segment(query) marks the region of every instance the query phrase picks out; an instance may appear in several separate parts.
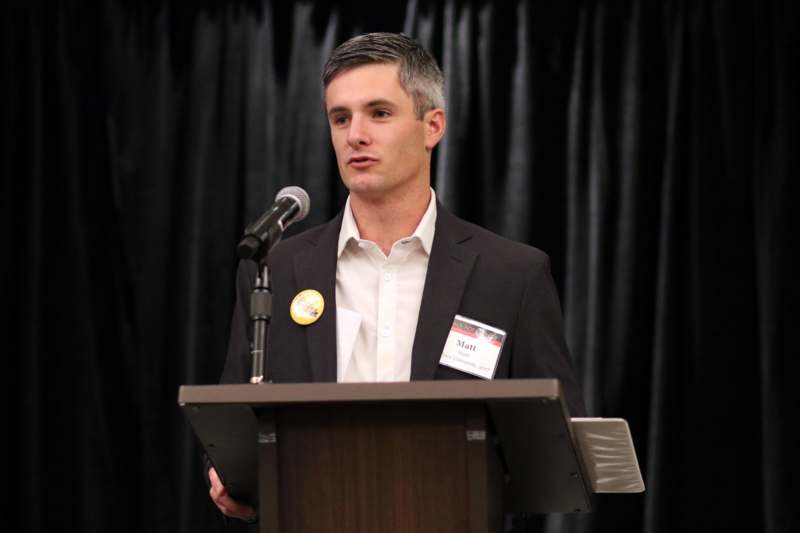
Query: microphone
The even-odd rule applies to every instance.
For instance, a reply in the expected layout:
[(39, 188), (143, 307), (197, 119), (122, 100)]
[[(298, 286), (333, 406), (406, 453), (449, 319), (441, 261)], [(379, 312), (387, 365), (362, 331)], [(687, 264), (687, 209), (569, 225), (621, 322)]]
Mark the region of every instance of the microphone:
[(280, 240), (285, 229), (290, 225), (303, 219), (308, 215), (310, 208), (310, 198), (304, 189), (296, 186), (288, 186), (278, 192), (272, 205), (262, 216), (246, 228), (243, 237), (237, 247), (237, 255), (242, 259), (262, 260), (269, 252)]

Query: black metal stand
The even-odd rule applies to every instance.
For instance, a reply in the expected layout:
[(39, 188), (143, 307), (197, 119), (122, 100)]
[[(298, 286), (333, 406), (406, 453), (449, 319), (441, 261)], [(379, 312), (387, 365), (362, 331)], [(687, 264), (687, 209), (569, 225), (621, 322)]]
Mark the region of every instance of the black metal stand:
[(250, 313), (253, 324), (253, 339), (251, 343), (252, 368), (251, 383), (261, 383), (266, 381), (266, 370), (267, 366), (266, 355), (267, 340), (266, 335), (271, 318), (272, 299), (268, 269), (265, 258), (260, 265), (260, 271), (256, 278), (250, 301)]
[(257, 220), (247, 227), (237, 247), (237, 254), (241, 260), (252, 260), (258, 263), (259, 270), (251, 296), (250, 313), (253, 324), (253, 339), (251, 345), (252, 367), (251, 383), (261, 383), (266, 381), (266, 363), (267, 333), (271, 318), (271, 294), (267, 260), (268, 253), (281, 239), (284, 231), (289, 225), (305, 218), (309, 212), (310, 201), (307, 193), (301, 187), (289, 186), (279, 191), (272, 206)]

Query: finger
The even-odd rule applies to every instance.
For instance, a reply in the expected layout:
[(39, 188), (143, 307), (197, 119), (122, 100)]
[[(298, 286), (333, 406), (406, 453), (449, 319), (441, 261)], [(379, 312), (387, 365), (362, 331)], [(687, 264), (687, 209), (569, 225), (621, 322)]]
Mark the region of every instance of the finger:
[(226, 495), (226, 490), (214, 468), (212, 467), (208, 472), (211, 485), (209, 492), (210, 497), (215, 504), (224, 514), (228, 515), (228, 511), (223, 499)]
[(212, 487), (217, 486), (222, 486), (222, 483), (215, 469), (216, 468), (210, 467), (208, 473), (209, 480), (212, 486)]
[(216, 501), (221, 497), (227, 494), (227, 491), (225, 487), (222, 483), (219, 477), (214, 468), (209, 468), (209, 480), (211, 484), (210, 493), (211, 498)]

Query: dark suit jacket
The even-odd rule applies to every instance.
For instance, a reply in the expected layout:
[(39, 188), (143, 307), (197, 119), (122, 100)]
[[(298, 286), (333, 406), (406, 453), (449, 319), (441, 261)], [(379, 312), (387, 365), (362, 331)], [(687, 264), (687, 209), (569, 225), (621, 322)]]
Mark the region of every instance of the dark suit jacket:
[[(554, 377), (562, 380), (571, 416), (581, 416), (585, 411), (579, 386), (573, 372), (564, 338), (560, 305), (550, 271), (548, 256), (538, 249), (505, 239), (482, 228), (459, 219), (438, 203), (436, 226), (412, 352), (411, 380), (452, 379), (472, 379), (470, 375), (438, 364), (455, 314), (459, 314), (507, 331), (507, 335), (494, 378), (521, 378)], [(272, 321), (268, 336), (267, 379), (276, 382), (335, 382), (337, 377), (335, 282), (338, 238), (342, 217), (341, 213), (332, 221), (281, 242), (271, 251), (269, 261), (273, 294)], [(251, 369), (249, 299), (257, 268), (253, 262), (245, 261), (239, 265), (237, 277), (237, 296), (226, 363), (221, 381), (231, 383), (248, 381)], [(302, 289), (316, 289), (324, 296), (325, 312), (315, 323), (303, 327), (291, 321), (289, 309), (293, 297)]]

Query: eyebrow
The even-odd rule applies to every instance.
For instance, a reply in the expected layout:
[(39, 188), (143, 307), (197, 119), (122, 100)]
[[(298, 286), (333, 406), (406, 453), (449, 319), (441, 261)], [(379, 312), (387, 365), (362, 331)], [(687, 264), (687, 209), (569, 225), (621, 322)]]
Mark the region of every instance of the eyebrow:
[(367, 103), (366, 107), (371, 108), (385, 106), (391, 107), (395, 107), (395, 104), (389, 100), (385, 99), (377, 99), (371, 101)]
[[(367, 108), (372, 108), (385, 106), (387, 107), (396, 108), (396, 104), (389, 100), (381, 98), (369, 101), (365, 106)], [(340, 113), (350, 111), (350, 108), (343, 106), (337, 106), (331, 108), (326, 115), (331, 116)]]

